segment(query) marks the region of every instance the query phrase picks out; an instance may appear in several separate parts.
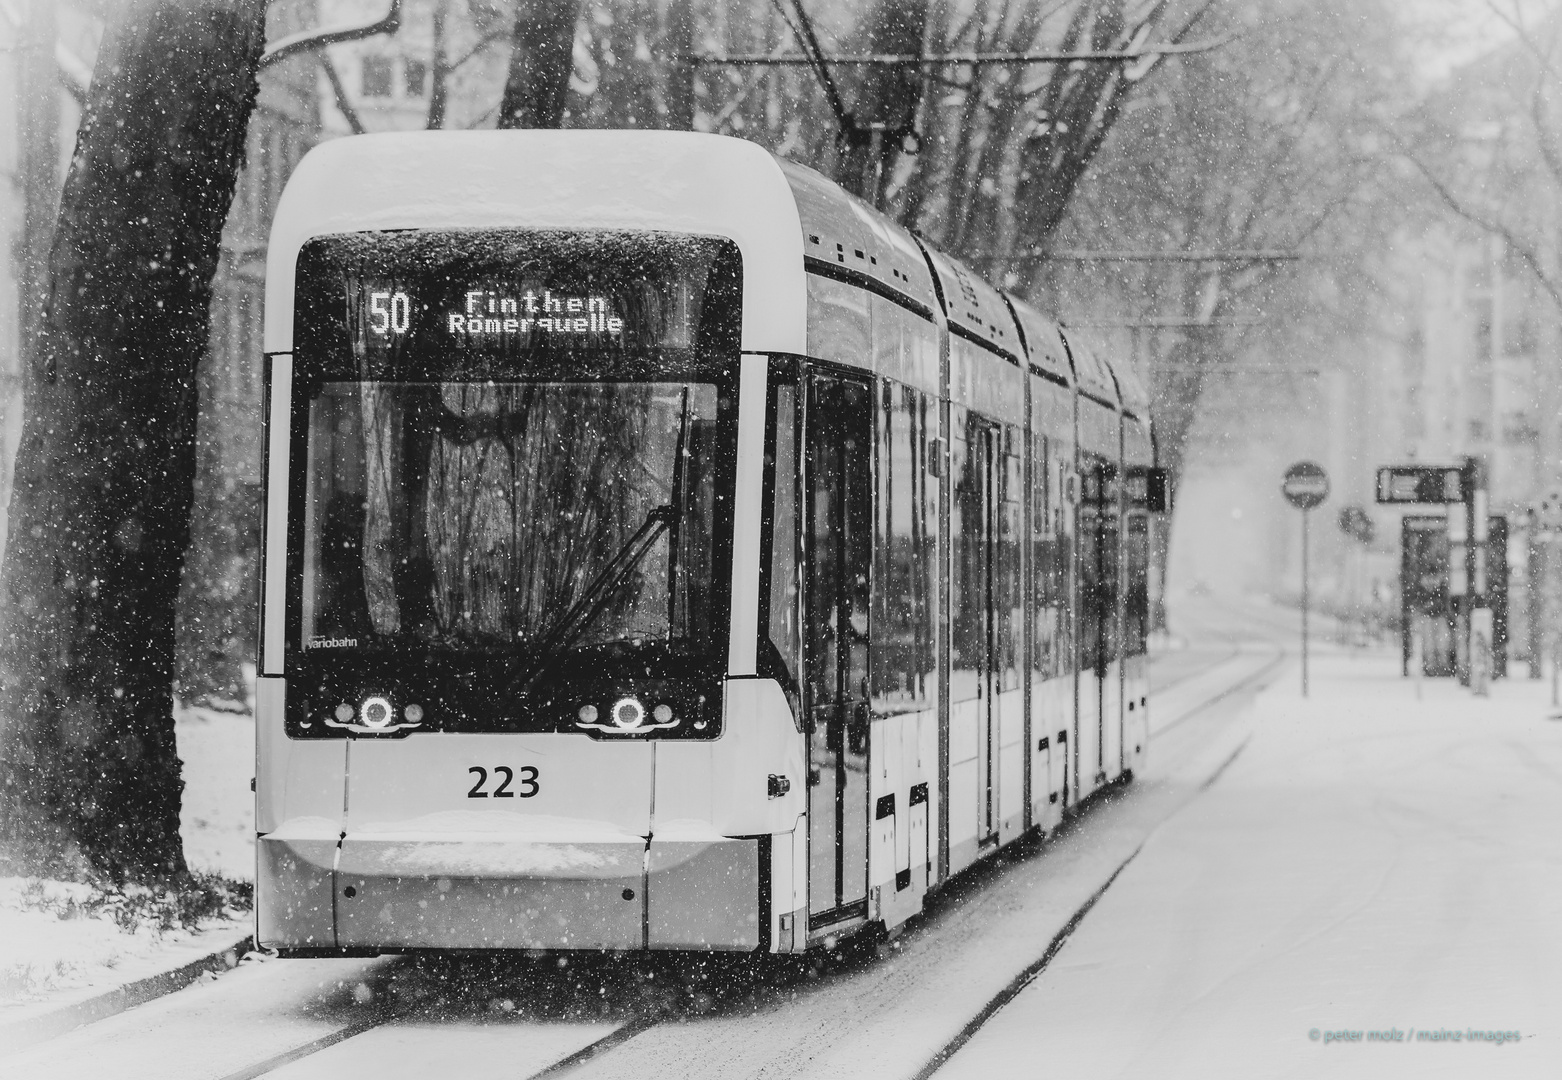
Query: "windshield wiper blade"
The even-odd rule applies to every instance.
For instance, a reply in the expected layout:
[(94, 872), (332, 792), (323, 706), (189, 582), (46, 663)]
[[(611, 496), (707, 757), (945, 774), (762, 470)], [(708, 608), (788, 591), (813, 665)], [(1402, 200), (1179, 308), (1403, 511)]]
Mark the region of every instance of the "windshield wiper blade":
[(508, 692), (527, 694), (546, 670), (548, 656), (573, 645), (609, 603), (615, 590), (643, 559), (663, 532), (672, 528), (675, 522), (675, 508), (669, 504), (652, 509), (644, 522), (588, 585), (578, 600), (539, 638), (531, 656), (520, 663), (507, 685)]

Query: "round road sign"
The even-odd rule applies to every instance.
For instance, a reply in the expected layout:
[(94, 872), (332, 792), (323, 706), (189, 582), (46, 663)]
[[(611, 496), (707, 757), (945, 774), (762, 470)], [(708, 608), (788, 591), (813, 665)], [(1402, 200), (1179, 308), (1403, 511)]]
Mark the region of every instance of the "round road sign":
[(1542, 497), (1535, 507), (1535, 512), (1539, 525), (1544, 529), (1554, 530), (1562, 527), (1562, 489), (1553, 488)]
[(1304, 510), (1309, 510), (1323, 503), (1329, 494), (1329, 481), (1322, 467), (1311, 461), (1302, 461), (1291, 466), (1285, 473), (1281, 489), (1284, 496), (1294, 507)]

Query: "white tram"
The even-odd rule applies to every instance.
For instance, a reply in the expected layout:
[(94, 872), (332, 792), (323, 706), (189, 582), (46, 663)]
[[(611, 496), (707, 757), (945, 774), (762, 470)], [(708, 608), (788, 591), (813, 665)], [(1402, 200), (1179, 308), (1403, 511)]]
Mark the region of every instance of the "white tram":
[(327, 142), (304, 159), (283, 195), (270, 240), (266, 310), (268, 483), (257, 731), (258, 941), (293, 956), (427, 949), (708, 949), (786, 952), (917, 913), (930, 889), (1029, 830), (1054, 828), (1071, 806), (1139, 766), (1147, 749), (1145, 645), (1148, 488), (1156, 488), (1145, 391), (1046, 320), (815, 175), (743, 141), (684, 132), (393, 133)]

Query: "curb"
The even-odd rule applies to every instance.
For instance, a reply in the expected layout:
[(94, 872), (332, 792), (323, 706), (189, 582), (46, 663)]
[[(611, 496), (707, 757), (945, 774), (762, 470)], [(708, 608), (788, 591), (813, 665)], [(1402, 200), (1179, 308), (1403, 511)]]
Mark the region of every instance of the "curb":
[(174, 969), (139, 979), (39, 1014), (0, 1025), (0, 1059), (88, 1024), (108, 1018), (190, 985), (207, 972), (233, 969), (244, 954), (254, 950), (253, 934), (246, 934)]

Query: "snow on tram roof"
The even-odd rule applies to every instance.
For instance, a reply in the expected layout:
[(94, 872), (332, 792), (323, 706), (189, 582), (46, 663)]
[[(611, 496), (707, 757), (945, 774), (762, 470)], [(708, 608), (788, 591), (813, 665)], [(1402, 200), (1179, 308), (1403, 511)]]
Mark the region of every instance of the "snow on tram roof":
[(731, 238), (738, 246), (744, 263), (743, 348), (752, 351), (804, 352), (806, 312), (802, 233), (791, 187), (776, 159), (760, 146), (743, 140), (691, 132), (601, 130), (399, 131), (322, 142), (305, 156), (288, 182), (274, 219), (268, 253), (265, 350), (273, 354), (293, 349), (293, 296), (298, 252), (314, 236), (381, 230), (513, 228), (655, 230)]
[(1076, 334), (1072, 334), (1065, 325), (1062, 330), (1067, 343), (1077, 385), (1082, 392), (1116, 409), (1120, 404), (1116, 383), (1109, 365), (1105, 360), (1083, 343)]
[(1131, 360), (1124, 358), (1111, 366), (1117, 381), (1120, 397), (1125, 411), (1142, 420), (1148, 419), (1150, 406), (1150, 394), (1138, 372), (1136, 366)]
[(910, 233), (815, 171), (792, 161), (778, 160), (793, 191), (803, 235), (805, 258), (825, 273), (845, 271), (850, 276), (865, 278), (909, 300), (930, 314), (939, 306), (930, 273), (921, 251)]
[(927, 250), (938, 275), (950, 327), (986, 343), (996, 350), (1018, 361), (1022, 354), (1019, 333), (1008, 305), (998, 291), (958, 260), (928, 245)]
[(1068, 385), (1074, 382), (1066, 347), (1058, 327), (1036, 308), (1013, 294), (1006, 293), (1021, 329), (1029, 361), (1033, 367), (1049, 374)]

